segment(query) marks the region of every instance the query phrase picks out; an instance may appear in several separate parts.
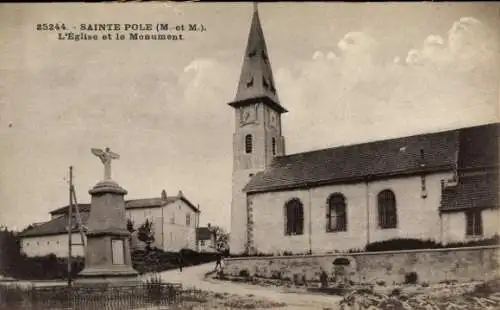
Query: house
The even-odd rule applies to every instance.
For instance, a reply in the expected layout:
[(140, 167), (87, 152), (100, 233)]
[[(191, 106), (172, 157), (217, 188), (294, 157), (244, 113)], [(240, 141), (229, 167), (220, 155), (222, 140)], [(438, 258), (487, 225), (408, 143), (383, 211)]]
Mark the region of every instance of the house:
[(431, 239), (445, 244), (487, 238), (497, 234), (500, 222), (499, 201), (499, 157), (500, 123), (478, 126), (343, 146), (294, 154), (286, 154), (281, 118), (287, 111), (280, 102), (272, 73), (271, 64), (257, 8), (253, 15), (235, 99), (228, 105), (235, 110), (236, 126), (233, 138), (233, 160), (230, 249), (232, 254), (281, 253), (285, 251), (295, 253), (320, 253), (364, 248), (366, 244), (395, 238)]
[(197, 249), (198, 252), (216, 252), (216, 235), (210, 224), (209, 223), (207, 227), (198, 227), (196, 231)]
[[(126, 217), (133, 222), (135, 230), (147, 220), (153, 223), (153, 229), (154, 240), (152, 246), (168, 251), (177, 251), (184, 248), (196, 250), (196, 229), (199, 224), (200, 209), (189, 201), (180, 190), (176, 196), (168, 196), (163, 190), (160, 197), (141, 199), (125, 200)], [(57, 256), (64, 257), (68, 255), (68, 234), (67, 230), (68, 222), (67, 218), (68, 206), (64, 206), (50, 212), (51, 219), (45, 223), (34, 226), (20, 233), (22, 251), (29, 256), (43, 256), (53, 253)], [(72, 233), (72, 256), (84, 256), (81, 236), (75, 224)], [(90, 204), (79, 204), (78, 209), (84, 227), (88, 219), (91, 206)]]

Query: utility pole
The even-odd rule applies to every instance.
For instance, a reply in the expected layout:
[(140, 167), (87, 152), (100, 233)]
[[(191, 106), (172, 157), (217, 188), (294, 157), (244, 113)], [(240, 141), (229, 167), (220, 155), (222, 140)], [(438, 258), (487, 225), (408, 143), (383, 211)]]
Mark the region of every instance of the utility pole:
[(72, 266), (71, 262), (72, 258), (72, 219), (73, 199), (73, 195), (72, 190), (73, 186), (72, 182), (73, 174), (73, 168), (71, 165), (69, 168), (69, 195), (68, 218), (68, 263), (67, 267), (68, 277), (68, 286), (71, 286), (72, 284), (71, 268)]

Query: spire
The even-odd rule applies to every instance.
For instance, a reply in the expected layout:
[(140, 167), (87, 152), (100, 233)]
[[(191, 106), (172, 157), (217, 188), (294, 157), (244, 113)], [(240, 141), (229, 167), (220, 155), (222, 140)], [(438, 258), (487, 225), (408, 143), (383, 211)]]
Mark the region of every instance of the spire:
[(280, 105), (277, 93), (274, 78), (272, 72), (271, 65), (261, 24), (257, 4), (255, 1), (253, 4), (253, 15), (242, 67), (235, 100), (229, 104), (235, 107), (246, 104), (244, 103), (255, 99), (261, 99), (265, 98), (267, 103), (271, 105), (276, 110), (282, 113), (287, 111)]

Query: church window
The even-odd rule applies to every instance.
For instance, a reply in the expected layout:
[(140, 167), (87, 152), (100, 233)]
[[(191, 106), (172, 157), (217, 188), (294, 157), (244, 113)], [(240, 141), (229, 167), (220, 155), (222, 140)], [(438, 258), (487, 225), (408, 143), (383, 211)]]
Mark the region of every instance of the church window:
[(190, 225), (191, 219), (190, 214), (186, 214), (186, 226), (189, 226)]
[(482, 227), (482, 222), (481, 211), (479, 210), (474, 210), (466, 212), (466, 232), (467, 236), (480, 236), (483, 234)]
[(275, 155), (276, 155), (277, 151), (276, 139), (273, 136), (272, 141), (272, 154)]
[(342, 194), (336, 193), (330, 196), (328, 200), (327, 219), (328, 222), (327, 227), (327, 231), (331, 232), (342, 231), (347, 231), (347, 220), (346, 203), (345, 198)]
[(245, 136), (245, 153), (250, 154), (248, 153), (252, 153), (253, 149), (253, 146), (252, 135), (249, 134)]
[(383, 229), (393, 228), (397, 228), (397, 216), (396, 201), (394, 193), (390, 190), (382, 190), (378, 195), (378, 215), (379, 227)]
[(303, 205), (299, 199), (295, 198), (285, 204), (285, 235), (303, 235), (304, 219)]

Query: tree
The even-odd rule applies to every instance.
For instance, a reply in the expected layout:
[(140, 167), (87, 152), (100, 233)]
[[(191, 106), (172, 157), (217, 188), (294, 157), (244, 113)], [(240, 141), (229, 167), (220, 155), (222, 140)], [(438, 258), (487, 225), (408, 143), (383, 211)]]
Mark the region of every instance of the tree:
[(127, 230), (131, 233), (135, 232), (134, 224), (132, 220), (131, 219), (127, 219)]
[(153, 223), (147, 219), (146, 219), (145, 223), (142, 224), (138, 229), (138, 239), (141, 241), (146, 243), (148, 249), (150, 248), (151, 244), (155, 241)]
[(6, 226), (2, 226), (0, 233), (0, 274), (15, 275), (16, 267), (19, 263), (21, 256), (21, 252), (20, 241), (15, 231), (10, 231)]
[(223, 228), (216, 226), (211, 229), (211, 231), (215, 236), (215, 249), (220, 252), (228, 252), (229, 250), (229, 235)]

